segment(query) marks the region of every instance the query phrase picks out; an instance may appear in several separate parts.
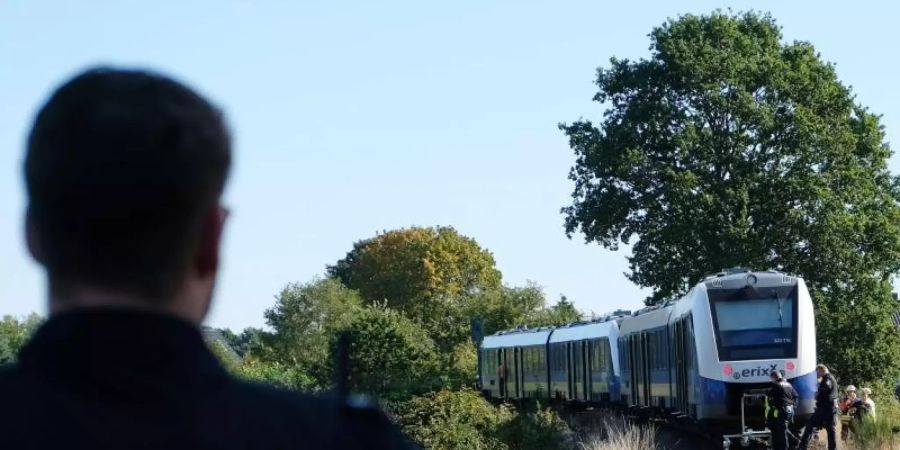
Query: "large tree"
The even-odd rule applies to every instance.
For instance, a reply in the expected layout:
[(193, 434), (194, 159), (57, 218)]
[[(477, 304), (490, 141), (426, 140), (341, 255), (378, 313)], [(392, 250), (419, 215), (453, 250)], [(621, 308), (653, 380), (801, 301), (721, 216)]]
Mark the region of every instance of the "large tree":
[(460, 234), (452, 227), (413, 227), (383, 232), (372, 238), (356, 242), (351, 251), (334, 265), (327, 268), (329, 274), (340, 279), (345, 286), (358, 291), (364, 300), (373, 304), (383, 303), (420, 324), (439, 347), (443, 355), (448, 356), (467, 339), (469, 323), (466, 305), (479, 295), (501, 288), (501, 274), (496, 268), (493, 256), (473, 239)]
[(334, 336), (340, 331), (348, 327), (363, 308), (361, 299), (356, 291), (347, 288), (334, 278), (316, 279), (306, 283), (290, 283), (276, 297), (276, 305), (265, 312), (265, 318), (272, 331), (265, 333), (258, 339), (259, 343), (250, 349), (251, 356), (267, 362), (276, 362), (287, 367), (294, 367), (306, 372), (324, 386), (331, 384), (331, 365), (329, 357)]
[(528, 282), (524, 287), (504, 287), (483, 293), (470, 301), (468, 305), (468, 316), (480, 318), (483, 333), (489, 335), (498, 331), (510, 329), (522, 325), (534, 328), (542, 326), (561, 325), (579, 320), (582, 315), (563, 295), (555, 305), (549, 306), (542, 287), (534, 282)]
[[(848, 360), (845, 370), (863, 376), (865, 367), (897, 368), (897, 335), (888, 329), (889, 280), (900, 268), (900, 196), (886, 164), (891, 153), (878, 117), (856, 102), (849, 88), (838, 80), (833, 64), (824, 62), (811, 44), (804, 42), (783, 43), (780, 28), (770, 16), (751, 13), (733, 15), (719, 12), (704, 16), (685, 15), (651, 31), (651, 57), (635, 61), (611, 59), (609, 67), (598, 69), (596, 100), (608, 107), (600, 124), (585, 120), (562, 126), (577, 157), (569, 176), (574, 182), (573, 203), (564, 209), (567, 234), (583, 233), (586, 239), (615, 250), (621, 243), (633, 243), (629, 278), (638, 285), (652, 288), (651, 303), (680, 294), (707, 274), (732, 266), (780, 269), (802, 275), (812, 287), (820, 319), (828, 319), (819, 336), (821, 355), (839, 365)], [(861, 358), (838, 355), (838, 347), (864, 343), (848, 340), (851, 323), (840, 318), (847, 308), (854, 308), (855, 320), (870, 324), (866, 341), (885, 352)]]
[(334, 265), (327, 268), (329, 274), (338, 278), (347, 286), (360, 292), (364, 299), (373, 302), (385, 301), (393, 308), (416, 315), (430, 299), (453, 299), (500, 287), (501, 275), (490, 252), (480, 247), (474, 239), (461, 235), (453, 227), (412, 227), (382, 233), (372, 238), (357, 242), (346, 256)]
[(430, 391), (439, 384), (439, 359), (433, 342), (417, 324), (395, 311), (379, 305), (370, 305), (358, 313), (351, 321), (348, 328), (351, 345), (349, 351), (349, 382), (351, 389), (389, 399), (404, 399), (413, 394), (419, 394)]

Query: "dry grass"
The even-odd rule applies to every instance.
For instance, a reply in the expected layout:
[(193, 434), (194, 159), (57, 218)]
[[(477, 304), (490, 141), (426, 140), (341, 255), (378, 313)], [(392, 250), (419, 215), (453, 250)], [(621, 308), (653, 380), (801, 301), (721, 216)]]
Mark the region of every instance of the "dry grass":
[(579, 450), (648, 450), (661, 449), (656, 438), (656, 429), (651, 426), (639, 426), (627, 423), (623, 417), (609, 414), (596, 416), (578, 427), (580, 431), (575, 448)]
[[(849, 439), (843, 442), (839, 441), (838, 448), (842, 450), (900, 450), (900, 435), (893, 432), (892, 420), (895, 416), (891, 410), (887, 410), (879, 421), (864, 424), (859, 430), (859, 434), (855, 434), (851, 433)], [(810, 440), (809, 450), (827, 450), (827, 434), (823, 431), (818, 431), (818, 440)], [(841, 433), (841, 425), (838, 425), (837, 430), (838, 437)]]

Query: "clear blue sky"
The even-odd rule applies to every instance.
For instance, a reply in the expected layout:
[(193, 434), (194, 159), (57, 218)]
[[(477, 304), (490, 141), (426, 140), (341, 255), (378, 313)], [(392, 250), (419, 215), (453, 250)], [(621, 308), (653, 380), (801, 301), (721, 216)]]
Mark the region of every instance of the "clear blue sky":
[(45, 311), (43, 275), (26, 254), (20, 230), (24, 199), (21, 170), (24, 137), (37, 106), (60, 81), (90, 64), (140, 65), (161, 70), (190, 83), (225, 108), (236, 136), (236, 162), (225, 200), (234, 212), (225, 237), (224, 264), (210, 325), (238, 328), (263, 325), (262, 314), (284, 283), (310, 280), (350, 250), (352, 243), (382, 230), (415, 225), (451, 225), (492, 251), (508, 285), (533, 280), (544, 286), (551, 300), (564, 293), (584, 310), (602, 311), (638, 307), (645, 294), (626, 280), (626, 252), (615, 253), (565, 237), (559, 208), (568, 204), (571, 184), (565, 176), (574, 159), (557, 122), (601, 117), (601, 106), (591, 101), (595, 70), (612, 56), (636, 58), (648, 55), (648, 32), (667, 18), (683, 13), (705, 13), (719, 7), (771, 11), (784, 28), (786, 38), (812, 41), (825, 59), (836, 63), (842, 81), (853, 86), (859, 101), (882, 115), (890, 138), (900, 134), (900, 103), (896, 33), (900, 7), (890, 3), (860, 1), (829, 6), (821, 2), (597, 1), (312, 2), (249, 0), (68, 2), (44, 0), (6, 0), (0, 3), (0, 315)]

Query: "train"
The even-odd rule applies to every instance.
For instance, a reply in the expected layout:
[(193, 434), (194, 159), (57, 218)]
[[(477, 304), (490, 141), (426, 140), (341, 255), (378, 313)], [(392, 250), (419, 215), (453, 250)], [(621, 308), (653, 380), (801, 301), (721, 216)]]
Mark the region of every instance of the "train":
[(747, 401), (744, 394), (770, 387), (769, 373), (782, 370), (801, 398), (795, 410), (796, 422), (803, 424), (813, 412), (816, 387), (815, 311), (804, 279), (774, 270), (730, 269), (704, 278), (682, 297), (636, 311), (619, 311), (594, 320), (571, 323), (560, 327), (518, 328), (485, 336), (479, 346), (478, 386), (484, 396), (492, 400), (560, 402), (576, 406), (610, 406), (624, 408), (636, 415), (661, 418), (695, 425), (714, 432), (724, 432), (737, 426), (764, 426), (762, 401)]

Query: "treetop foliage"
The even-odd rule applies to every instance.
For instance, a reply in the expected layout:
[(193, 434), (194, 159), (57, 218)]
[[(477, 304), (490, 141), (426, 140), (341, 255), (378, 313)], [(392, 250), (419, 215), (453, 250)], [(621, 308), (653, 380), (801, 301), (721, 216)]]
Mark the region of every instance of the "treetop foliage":
[(28, 316), (21, 318), (7, 315), (0, 319), (0, 364), (5, 364), (14, 362), (17, 360), (19, 352), (33, 333), (41, 324), (44, 320), (38, 315), (33, 313)]
[(810, 287), (816, 307), (819, 357), (857, 382), (883, 374), (892, 377), (900, 373), (900, 340), (888, 313), (898, 306), (890, 299), (890, 279), (900, 270), (900, 211), (898, 183), (886, 166), (891, 153), (879, 118), (855, 101), (850, 89), (838, 80), (833, 64), (824, 62), (811, 44), (803, 42), (784, 43), (780, 28), (771, 16), (752, 12), (737, 14), (717, 12), (705, 16), (686, 15), (655, 28), (651, 33), (650, 58), (635, 61), (611, 59), (608, 67), (598, 69), (596, 101), (608, 107), (599, 125), (587, 120), (561, 125), (577, 158), (569, 176), (574, 183), (571, 205), (563, 209), (567, 234), (583, 233), (586, 240), (611, 249), (633, 241), (629, 280), (654, 290), (647, 304), (678, 296), (707, 275), (729, 267), (774, 268), (802, 276)]
[(327, 267), (327, 272), (341, 281), (345, 286), (358, 291), (363, 298), (371, 302), (387, 301), (388, 306), (409, 313), (424, 314), (416, 309), (427, 309), (428, 301), (438, 299), (450, 301), (487, 290), (499, 288), (501, 284), (501, 275), (490, 252), (482, 248), (474, 239), (461, 235), (453, 227), (434, 227), (430, 228), (413, 227), (384, 232), (372, 238), (357, 242), (346, 256), (334, 265)]
[(628, 277), (640, 286), (654, 288), (650, 303), (682, 293), (707, 274), (733, 266), (775, 268), (803, 275), (812, 285), (824, 288), (834, 282), (848, 282), (861, 274), (884, 279), (897, 271), (900, 263), (900, 214), (894, 182), (885, 162), (891, 153), (878, 118), (856, 103), (849, 89), (838, 80), (833, 65), (822, 61), (811, 44), (803, 42), (783, 43), (780, 29), (770, 16), (754, 13), (732, 15), (719, 12), (705, 16), (685, 15), (652, 30), (650, 58), (636, 61), (611, 59), (609, 67), (598, 69), (596, 100), (608, 106), (600, 125), (584, 120), (562, 126), (577, 157), (569, 177), (575, 182), (572, 204), (564, 209), (567, 234), (583, 233), (586, 239), (612, 249), (635, 239)]

